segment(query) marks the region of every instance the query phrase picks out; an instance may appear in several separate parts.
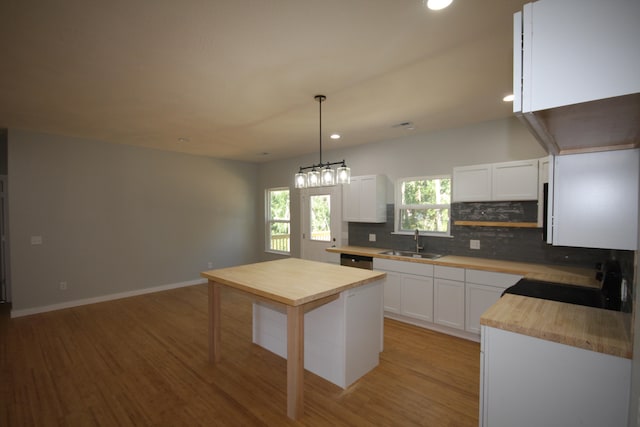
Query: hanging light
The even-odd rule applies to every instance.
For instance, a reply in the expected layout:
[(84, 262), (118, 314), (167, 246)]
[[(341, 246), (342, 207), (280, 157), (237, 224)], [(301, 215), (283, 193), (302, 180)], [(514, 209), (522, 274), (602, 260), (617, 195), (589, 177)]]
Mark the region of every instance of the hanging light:
[[(301, 166), (298, 173), (295, 174), (294, 178), (295, 188), (300, 188), (324, 186), (331, 186), (337, 184), (350, 184), (350, 168), (348, 168), (344, 160), (337, 162), (329, 162), (323, 163), (322, 158), (322, 102), (326, 100), (326, 96), (322, 95), (317, 95), (313, 98), (319, 103), (319, 163), (308, 166)], [(330, 167), (335, 165), (342, 165), (335, 171)], [(303, 171), (311, 169), (306, 173)]]

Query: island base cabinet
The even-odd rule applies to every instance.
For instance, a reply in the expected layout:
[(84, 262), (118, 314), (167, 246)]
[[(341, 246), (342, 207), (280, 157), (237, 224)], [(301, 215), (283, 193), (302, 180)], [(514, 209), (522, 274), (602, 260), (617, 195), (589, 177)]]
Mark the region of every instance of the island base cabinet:
[[(383, 281), (377, 281), (372, 283), (342, 292), (338, 299), (307, 312), (304, 317), (304, 368), (343, 388), (347, 388), (351, 384), (378, 365), (383, 343)], [(263, 302), (254, 302), (253, 307), (253, 342), (258, 345), (286, 359), (287, 355), (286, 311), (281, 307)]]
[(482, 325), (481, 344), (481, 380), (480, 425), (486, 427), (552, 427), (593, 426), (623, 427), (627, 425), (631, 369), (631, 360), (536, 338)]

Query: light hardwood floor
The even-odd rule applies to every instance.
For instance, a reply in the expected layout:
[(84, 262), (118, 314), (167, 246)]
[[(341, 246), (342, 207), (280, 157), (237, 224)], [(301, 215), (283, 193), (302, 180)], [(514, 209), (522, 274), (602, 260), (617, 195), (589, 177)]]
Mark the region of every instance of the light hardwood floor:
[(286, 361), (251, 343), (251, 302), (246, 296), (226, 291), (222, 299), (222, 361), (214, 366), (207, 362), (207, 285), (190, 287), (14, 319), (0, 318), (0, 426), (199, 426), (283, 426), (287, 425), (328, 426), (478, 426), (479, 344), (385, 319), (385, 349), (378, 367), (345, 390), (305, 371), (305, 413), (298, 423), (286, 418)]

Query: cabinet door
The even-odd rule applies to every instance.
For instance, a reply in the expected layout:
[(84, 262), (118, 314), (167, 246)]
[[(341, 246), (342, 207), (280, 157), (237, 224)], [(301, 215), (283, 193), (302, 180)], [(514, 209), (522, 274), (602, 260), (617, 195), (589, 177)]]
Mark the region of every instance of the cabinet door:
[(343, 221), (358, 221), (360, 217), (360, 194), (361, 182), (359, 177), (352, 177), (350, 184), (343, 186)]
[(489, 286), (470, 283), (466, 283), (466, 307), (465, 330), (472, 333), (480, 334), (480, 317), (486, 310), (498, 301), (504, 289)]
[(459, 329), (464, 329), (465, 305), (465, 291), (464, 282), (461, 282), (438, 278), (434, 280), (434, 308), (435, 322), (442, 325)]
[(538, 200), (538, 159), (533, 160), (497, 163), (492, 165), (492, 200), (500, 201), (515, 200)]
[(481, 165), (458, 167), (453, 168), (453, 202), (478, 201), (487, 201), (491, 200), (491, 190), (492, 172), (491, 165), (487, 164)]
[(638, 220), (638, 193), (640, 154), (640, 149), (633, 149), (559, 156), (555, 157), (553, 189), (553, 245), (629, 250), (637, 250)]
[(393, 272), (387, 272), (384, 284), (384, 310), (393, 313), (401, 313), (401, 274)]
[(366, 222), (377, 223), (386, 222), (386, 177), (382, 175), (366, 175), (366, 176), (351, 177), (351, 183), (345, 186), (343, 204), (343, 216), (345, 221), (356, 222)]
[(428, 277), (408, 275), (402, 275), (401, 309), (402, 314), (418, 319), (426, 321), (433, 321), (433, 279)]
[[(524, 6), (523, 15), (523, 111), (536, 111), (640, 92), (640, 80), (637, 73), (640, 68), (640, 50), (637, 45), (640, 35), (638, 20), (640, 16), (640, 2), (631, 0), (586, 1), (582, 0), (540, 0)], [(518, 37), (516, 44), (521, 43)]]

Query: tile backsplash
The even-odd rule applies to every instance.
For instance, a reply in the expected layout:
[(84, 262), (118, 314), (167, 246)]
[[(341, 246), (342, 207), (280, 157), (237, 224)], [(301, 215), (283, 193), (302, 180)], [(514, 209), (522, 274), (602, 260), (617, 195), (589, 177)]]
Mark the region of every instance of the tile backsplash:
[[(543, 241), (542, 228), (485, 227), (452, 225), (455, 220), (474, 220), (508, 222), (535, 222), (537, 217), (537, 201), (507, 202), (455, 203), (451, 204), (452, 214), (451, 237), (440, 237), (420, 236), (420, 245), (424, 247), (421, 251), (439, 253), (445, 255), (455, 255), (547, 264), (567, 265), (594, 269), (595, 264), (611, 258), (618, 258), (624, 267), (633, 265), (633, 251), (552, 246)], [(355, 246), (374, 247), (405, 250), (415, 250), (415, 242), (412, 236), (394, 234), (394, 205), (390, 203), (387, 207), (387, 222), (382, 224), (364, 223), (349, 223), (349, 245)], [(480, 249), (470, 249), (470, 240), (480, 240)], [(376, 234), (376, 242), (369, 242), (369, 234)]]

